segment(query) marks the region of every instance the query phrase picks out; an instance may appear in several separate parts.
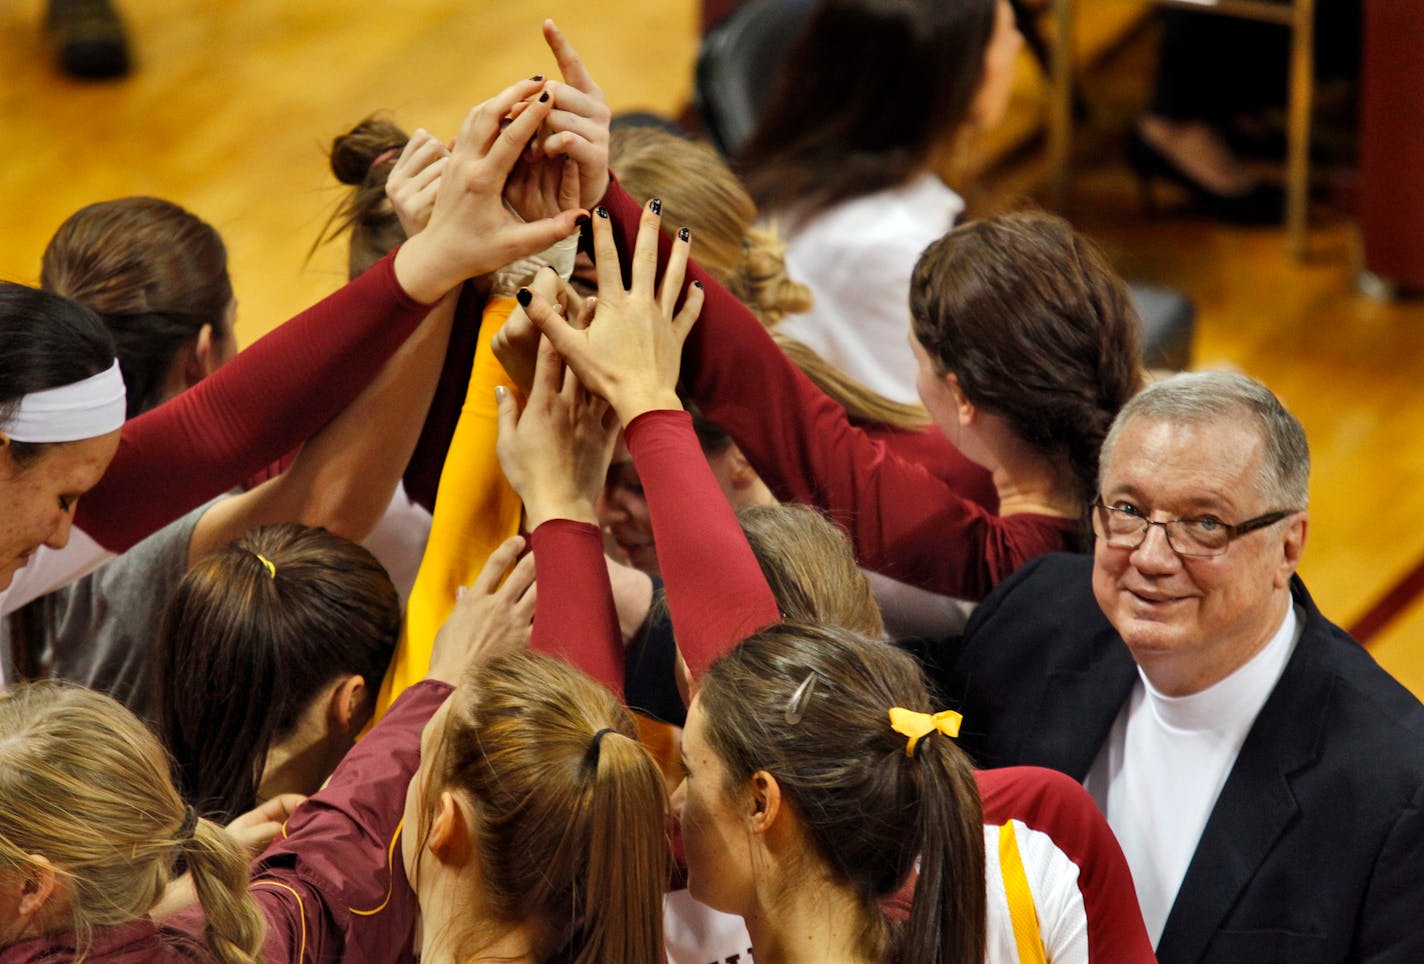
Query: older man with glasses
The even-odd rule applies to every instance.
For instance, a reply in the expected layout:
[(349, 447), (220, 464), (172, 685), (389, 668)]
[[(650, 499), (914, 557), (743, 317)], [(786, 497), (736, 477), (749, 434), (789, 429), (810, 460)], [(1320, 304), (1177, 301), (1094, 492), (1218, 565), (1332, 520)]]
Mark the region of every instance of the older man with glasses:
[(1303, 430), (1269, 390), (1239, 374), (1181, 374), (1150, 386), (1123, 408), (1102, 448), (1099, 497), (1092, 508), (1094, 556), (1054, 555), (1031, 562), (998, 588), (977, 610), (962, 639), (926, 653), (947, 698), (963, 703), (962, 743), (983, 765), (1034, 764), (1057, 768), (1081, 780), (1102, 807), (1130, 862), (1143, 914), (1161, 961), (1424, 961), (1424, 706), (1317, 610), (1295, 572), (1306, 540), (1309, 456)]

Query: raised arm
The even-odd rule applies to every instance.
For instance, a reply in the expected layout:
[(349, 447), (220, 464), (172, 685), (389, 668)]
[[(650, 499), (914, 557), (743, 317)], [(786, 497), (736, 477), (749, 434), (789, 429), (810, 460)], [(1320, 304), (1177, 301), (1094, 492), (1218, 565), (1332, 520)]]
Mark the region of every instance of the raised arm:
[[(366, 538), (386, 511), (393, 491), (409, 461), (441, 371), (458, 293), (449, 292), (357, 398), (305, 444), (287, 471), (253, 489), (213, 505), (196, 524), (188, 547), (189, 564), (253, 527), (287, 521), (323, 527), (357, 543)], [(443, 168), (448, 165), (449, 149), (422, 129), (411, 138), (390, 173), (386, 191), (409, 237), (419, 234), (429, 218)]]
[[(1064, 532), (1073, 526), (1071, 519), (1060, 527), (1029, 516), (1000, 518), (960, 495), (919, 464), (904, 459), (850, 423), (843, 407), (821, 391), (783, 354), (750, 311), (694, 262), (687, 265), (687, 277), (705, 293), (702, 320), (688, 336), (683, 355), (682, 384), (706, 417), (730, 433), (778, 498), (820, 506), (850, 534), (860, 564), (867, 568), (934, 591), (979, 599), (1027, 558), (1064, 547)], [(635, 250), (642, 210), (615, 181), (603, 200), (619, 251)], [(678, 242), (664, 236), (659, 243), (659, 262), (677, 259)]]
[(645, 210), (632, 261), (632, 287), (624, 287), (609, 220), (601, 215), (593, 220), (594, 243), (598, 253), (599, 293), (596, 310), (586, 329), (570, 326), (546, 299), (532, 292), (522, 296), (530, 315), (588, 387), (608, 400), (622, 423), (649, 502), (675, 633), (694, 678), (719, 654), (780, 614), (731, 508), (712, 475), (676, 393), (681, 345), (698, 316), (701, 289), (694, 287), (680, 309), (677, 304), (691, 239), (686, 231), (680, 232), (659, 287), (655, 283), (660, 218), (656, 201)]
[(731, 506), (710, 470), (686, 411), (649, 411), (635, 418), (627, 430), (627, 442), (648, 501), (675, 637), (694, 680), (720, 655), (757, 630), (780, 620), (779, 608)]
[(547, 115), (551, 104), (537, 100), (502, 131), (499, 125), (511, 106), (537, 92), (539, 85), (526, 80), (470, 112), (445, 171), (428, 227), (360, 278), (257, 343), (191, 391), (131, 422), (106, 477), (79, 505), (76, 523), (108, 548), (121, 551), (174, 518), (233, 485), (302, 443), (352, 401), (427, 313), (430, 305), (464, 279), (483, 273), (515, 257), (536, 252), (575, 230), (576, 210), (525, 225), (503, 208), (502, 189), (510, 168)]
[(607, 470), (617, 426), (607, 403), (588, 394), (571, 369), (567, 370), (547, 340), (540, 346), (529, 397), (521, 414), (511, 390), (500, 391), (498, 452), (506, 477), (524, 502), (539, 586), (531, 647), (561, 657), (593, 676), (622, 698), (624, 677), (622, 638), (593, 505)]

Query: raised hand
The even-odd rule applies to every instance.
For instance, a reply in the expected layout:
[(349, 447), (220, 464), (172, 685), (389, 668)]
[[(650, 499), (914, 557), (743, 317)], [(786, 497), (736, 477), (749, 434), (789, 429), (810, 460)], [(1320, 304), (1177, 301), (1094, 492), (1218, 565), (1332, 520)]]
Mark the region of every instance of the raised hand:
[(553, 157), (568, 157), (578, 164), (581, 206), (590, 207), (603, 197), (609, 184), (608, 165), (611, 114), (602, 92), (577, 53), (551, 19), (546, 19), (542, 26), (544, 38), (556, 60), (564, 82), (549, 85), (554, 107), (544, 125), (544, 136), (540, 146), (544, 154)]
[[(552, 98), (539, 82), (526, 79), (473, 109), (466, 117), (440, 178), (427, 227), (399, 249), (395, 261), (396, 278), (410, 296), (424, 302), (433, 302), (463, 280), (486, 273), (516, 259), (540, 252), (577, 229), (582, 210), (565, 210), (556, 216), (523, 222), (504, 207), (503, 193), (511, 170), (552, 109)], [(514, 106), (526, 100), (529, 104), (507, 125), (502, 124)]]
[(441, 175), (448, 163), (451, 153), (450, 149), (422, 127), (416, 130), (405, 146), (388, 176), (385, 189), (407, 238), (413, 237), (425, 227), (433, 209)]
[(499, 436), (496, 451), (508, 481), (524, 502), (527, 524), (531, 531), (549, 519), (560, 518), (598, 524), (594, 505), (605, 479), (618, 429), (607, 402), (588, 393), (571, 370), (567, 370), (547, 339), (541, 341), (531, 391), (522, 414), (510, 392), (501, 392), (498, 401)]
[(473, 584), (460, 590), (452, 611), (433, 643), (428, 678), (456, 684), (467, 668), (528, 647), (531, 631), (536, 593), (533, 555), (518, 558), (526, 543), (522, 537), (513, 535), (492, 552)]
[[(516, 307), (491, 340), (491, 350), (523, 397), (527, 398), (532, 388), (541, 333), (529, 318), (521, 304)], [(550, 268), (546, 267), (539, 270), (528, 287), (555, 306), (556, 310), (580, 328), (586, 327), (594, 306), (593, 299), (584, 300), (575, 289)]]
[(677, 307), (690, 250), (690, 235), (685, 228), (678, 232), (661, 283), (655, 289), (661, 202), (653, 198), (644, 209), (633, 257), (631, 289), (623, 286), (620, 263), (606, 211), (600, 210), (593, 223), (599, 291), (593, 316), (586, 329), (580, 330), (557, 312), (550, 300), (526, 288), (518, 296), (526, 311), (587, 388), (609, 401), (624, 426), (645, 411), (682, 408), (675, 390), (680, 368), (682, 346), (701, 309), (703, 293), (699, 283), (689, 288), (680, 311)]
[(547, 158), (540, 153), (527, 152), (515, 166), (506, 184), (505, 199), (521, 218), (529, 220), (555, 216), (561, 211), (579, 207), (581, 193), (578, 164), (569, 157)]

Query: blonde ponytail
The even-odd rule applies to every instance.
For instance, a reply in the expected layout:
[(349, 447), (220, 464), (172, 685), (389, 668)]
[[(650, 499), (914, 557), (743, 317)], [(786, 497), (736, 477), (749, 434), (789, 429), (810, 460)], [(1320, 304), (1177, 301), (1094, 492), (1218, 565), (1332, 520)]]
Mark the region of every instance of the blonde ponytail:
[(773, 226), (758, 227), (756, 206), (736, 176), (710, 148), (655, 128), (626, 128), (613, 132), (609, 161), (627, 192), (640, 201), (657, 196), (663, 200), (663, 222), (672, 229), (686, 225), (693, 233), (693, 255), (699, 264), (752, 312), (771, 333), (788, 357), (854, 418), (916, 432), (931, 424), (923, 406), (897, 403), (870, 390), (807, 347), (778, 332), (776, 326), (788, 316), (809, 311), (814, 301), (810, 289), (787, 275), (784, 245)]
[(665, 806), (665, 784), (656, 763), (636, 740), (617, 730), (602, 735), (592, 778), (591, 817), (584, 899), (584, 940), (573, 960), (578, 964), (596, 964), (607, 961), (633, 962), (661, 960), (661, 903), (670, 867), (666, 827), (648, 819), (629, 819), (629, 815), (655, 813)]
[(471, 801), (483, 892), (484, 919), (463, 921), (466, 932), (455, 939), (464, 954), (477, 950), (511, 925), (533, 924), (540, 960), (661, 964), (662, 956), (662, 897), (672, 864), (666, 833), (667, 795), (661, 771), (638, 743), (632, 717), (610, 692), (570, 665), (536, 653), (517, 653), (483, 665), (456, 690), (421, 797), (422, 827), (427, 826), (442, 791), (457, 792)]
[(87, 954), (94, 930), (129, 923), (152, 911), (169, 883), (177, 857), (186, 857), (209, 921), (209, 940), (223, 962), (255, 962), (263, 933), (260, 918), (246, 891), (247, 873), (244, 858), (223, 829), (205, 821), (189, 821), (190, 811), (172, 784), (168, 758), (151, 732), (127, 709), (106, 695), (77, 686), (49, 681), (15, 686), (0, 694), (0, 870), (23, 870), (31, 865), (30, 853), (43, 855), (70, 890), (71, 925), (79, 959)]
[(726, 282), (729, 290), (758, 316), (764, 326), (771, 328), (789, 315), (804, 313), (813, 306), (812, 291), (805, 285), (789, 278), (785, 261), (785, 245), (774, 230), (748, 225), (744, 230), (742, 241), (742, 258)]
[(247, 891), (248, 867), (245, 853), (223, 827), (206, 819), (198, 819), (190, 838), (177, 842), (186, 862), (206, 920), (205, 939), (216, 957), (225, 964), (258, 964), (262, 960), (260, 951), (266, 929), (265, 919)]

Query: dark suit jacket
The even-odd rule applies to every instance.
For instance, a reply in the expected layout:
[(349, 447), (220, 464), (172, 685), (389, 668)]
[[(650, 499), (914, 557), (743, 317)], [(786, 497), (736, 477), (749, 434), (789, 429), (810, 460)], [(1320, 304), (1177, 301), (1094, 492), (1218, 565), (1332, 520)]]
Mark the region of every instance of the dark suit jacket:
[[(1203, 831), (1157, 948), (1163, 964), (1186, 962), (1424, 961), (1424, 706), (1376, 664), (1354, 640), (1320, 614), (1297, 577), (1291, 592), (1304, 617), (1300, 641), (1252, 727)], [(943, 697), (964, 714), (960, 742), (983, 766), (1042, 765), (1084, 779), (1138, 675), (1129, 651), (1099, 609), (1091, 589), (1092, 557), (1057, 554), (1031, 561), (994, 591), (975, 612), (962, 638), (924, 652)]]

